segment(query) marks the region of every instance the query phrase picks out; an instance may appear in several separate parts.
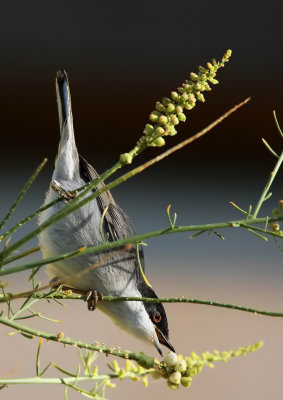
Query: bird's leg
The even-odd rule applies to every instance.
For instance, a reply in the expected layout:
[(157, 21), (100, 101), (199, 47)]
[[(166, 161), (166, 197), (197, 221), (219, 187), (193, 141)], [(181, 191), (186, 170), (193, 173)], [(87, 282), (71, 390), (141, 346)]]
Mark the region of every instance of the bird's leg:
[(87, 301), (88, 309), (90, 311), (94, 311), (96, 308), (98, 301), (99, 300), (103, 300), (103, 294), (101, 293), (98, 294), (96, 290), (90, 290), (92, 291), (88, 291), (86, 295), (86, 300), (84, 301)]
[(54, 191), (58, 192), (58, 193), (62, 198), (63, 196), (63, 201), (68, 201), (73, 198), (76, 197), (76, 192), (75, 194), (63, 188), (61, 184), (57, 181), (55, 180), (51, 182), (51, 187)]

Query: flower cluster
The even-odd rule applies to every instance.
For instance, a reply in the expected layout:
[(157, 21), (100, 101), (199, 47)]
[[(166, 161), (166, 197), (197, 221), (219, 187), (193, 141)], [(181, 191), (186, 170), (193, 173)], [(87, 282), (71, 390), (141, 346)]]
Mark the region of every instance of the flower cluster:
[(167, 380), (167, 384), (172, 389), (177, 389), (180, 384), (185, 387), (190, 387), (193, 377), (200, 373), (204, 365), (210, 367), (214, 367), (214, 362), (219, 361), (226, 362), (235, 357), (242, 356), (255, 351), (263, 345), (262, 341), (245, 347), (240, 347), (236, 350), (224, 351), (220, 352), (216, 349), (213, 353), (203, 352), (200, 356), (193, 352), (191, 356), (187, 356), (177, 355), (171, 351), (165, 356), (164, 363), (164, 370), (163, 375)]
[(219, 62), (214, 59), (208, 63), (206, 68), (199, 66), (199, 73), (190, 73), (190, 80), (186, 80), (176, 91), (172, 91), (170, 98), (164, 97), (161, 102), (156, 102), (155, 110), (150, 113), (149, 117), (150, 123), (146, 124), (144, 131), (144, 135), (139, 139), (135, 148), (131, 152), (120, 155), (120, 162), (123, 164), (130, 164), (134, 156), (144, 149), (149, 146), (155, 146), (160, 147), (165, 145), (165, 136), (173, 136), (177, 133), (176, 126), (181, 122), (185, 122), (186, 118), (185, 111), (193, 109), (197, 101), (204, 102), (205, 100), (203, 92), (212, 90), (210, 84), (214, 85), (219, 83), (215, 78), (216, 74), (219, 68), (224, 67), (225, 63), (228, 62), (232, 53), (231, 49), (227, 51)]
[(205, 100), (203, 92), (211, 90), (210, 84), (218, 84), (218, 82), (215, 78), (218, 69), (224, 66), (231, 56), (232, 51), (228, 50), (224, 55), (221, 61), (217, 62), (214, 58), (211, 63), (207, 62), (207, 68), (200, 66), (198, 74), (193, 72), (190, 75), (190, 80), (186, 80), (177, 90), (171, 92), (171, 97), (169, 98), (164, 97), (161, 102), (156, 102), (156, 109), (150, 113), (149, 119), (151, 123), (145, 126), (144, 133), (149, 146), (162, 146), (166, 143), (163, 136), (173, 136), (177, 133), (176, 126), (181, 122), (185, 122), (186, 120), (185, 110), (190, 110), (194, 108), (197, 101), (204, 102)]

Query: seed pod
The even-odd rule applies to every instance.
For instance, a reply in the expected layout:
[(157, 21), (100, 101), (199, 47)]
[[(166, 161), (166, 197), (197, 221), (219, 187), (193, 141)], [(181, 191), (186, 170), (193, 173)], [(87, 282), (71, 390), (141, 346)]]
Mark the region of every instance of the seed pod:
[(165, 110), (165, 108), (163, 104), (159, 102), (156, 102), (156, 110), (159, 111), (164, 112)]
[(153, 126), (149, 124), (146, 124), (145, 128), (143, 132), (145, 135), (150, 135), (154, 130)]

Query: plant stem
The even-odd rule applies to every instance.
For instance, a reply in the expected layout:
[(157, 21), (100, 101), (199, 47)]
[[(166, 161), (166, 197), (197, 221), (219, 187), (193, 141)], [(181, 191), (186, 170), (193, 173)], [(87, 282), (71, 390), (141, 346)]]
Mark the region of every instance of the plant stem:
[(0, 323), (10, 327), (17, 330), (19, 333), (23, 333), (43, 338), (52, 341), (59, 342), (65, 345), (71, 345), (80, 348), (97, 351), (101, 353), (114, 355), (124, 359), (127, 359), (135, 361), (145, 368), (152, 368), (155, 364), (154, 358), (150, 357), (143, 353), (136, 353), (125, 350), (118, 350), (115, 348), (110, 348), (102, 345), (102, 346), (91, 344), (86, 343), (81, 341), (77, 341), (66, 337), (62, 337), (58, 338), (58, 336), (53, 334), (33, 329), (29, 327), (21, 325), (13, 321), (0, 317)]
[[(266, 218), (251, 218), (248, 220), (238, 220), (211, 224), (197, 225), (181, 226), (154, 231), (142, 234), (112, 242), (104, 243), (103, 244), (86, 248), (82, 248), (68, 253), (50, 257), (25, 264), (0, 270), (0, 276), (2, 276), (30, 269), (52, 263), (60, 260), (75, 257), (84, 254), (97, 253), (124, 246), (130, 243), (135, 244), (147, 239), (164, 235), (193, 231), (210, 231), (216, 229), (221, 229), (235, 227), (240, 227), (246, 229), (256, 229), (265, 233), (282, 239), (280, 233), (262, 230), (259, 228), (255, 228), (250, 224), (258, 224), (266, 222)], [(269, 218), (269, 222), (273, 222), (283, 220), (283, 216), (278, 218), (276, 217)]]
[[(119, 378), (119, 373), (112, 372), (108, 374), (78, 377), (51, 378), (33, 377), (26, 378), (4, 379), (0, 379), (0, 385), (23, 384), (71, 384), (79, 382), (94, 381), (102, 381), (115, 378)], [(149, 370), (143, 370), (143, 371), (132, 373), (134, 372), (125, 372), (122, 378), (133, 378), (137, 376), (141, 376), (146, 375), (153, 371)]]
[[(212, 123), (209, 126), (202, 130), (192, 137), (175, 146), (167, 151), (144, 164), (123, 175), (101, 189), (86, 198), (82, 198), (90, 191), (100, 183), (100, 182), (105, 180), (120, 168), (122, 167), (122, 163), (120, 161), (104, 173), (98, 178), (91, 182), (85, 190), (78, 196), (69, 202), (65, 207), (50, 218), (33, 231), (7, 248), (5, 255), (8, 254), (15, 250), (50, 226), (89, 202), (93, 200), (106, 191), (111, 189), (117, 186), (159, 161), (202, 136), (238, 109), (249, 101), (249, 97), (241, 103), (235, 106)], [(3, 257), (3, 251), (0, 255), (0, 258)]]
[(40, 164), (32, 175), (28, 180), (24, 186), (22, 190), (10, 208), (8, 212), (1, 222), (0, 223), (0, 230), (2, 229), (11, 216), (22, 199), (30, 187), (31, 185), (47, 162), (47, 158), (45, 158), (41, 164)]
[[(135, 301), (151, 303), (184, 303), (197, 304), (230, 309), (262, 315), (273, 317), (283, 317), (283, 312), (279, 312), (263, 310), (253, 308), (249, 307), (236, 305), (227, 303), (223, 303), (215, 301), (182, 297), (180, 298), (172, 297), (174, 298), (155, 298), (127, 297), (107, 296), (103, 296), (103, 299), (98, 301), (112, 302), (127, 301)], [(85, 300), (85, 294), (75, 294), (75, 293), (64, 295), (66, 294), (56, 294), (36, 293), (31, 296), (37, 300), (50, 298), (72, 300)], [(0, 303), (3, 303), (7, 301), (11, 301), (14, 299), (22, 298), (26, 298), (30, 296), (33, 292), (28, 292), (26, 293), (6, 293), (6, 295), (0, 295)]]

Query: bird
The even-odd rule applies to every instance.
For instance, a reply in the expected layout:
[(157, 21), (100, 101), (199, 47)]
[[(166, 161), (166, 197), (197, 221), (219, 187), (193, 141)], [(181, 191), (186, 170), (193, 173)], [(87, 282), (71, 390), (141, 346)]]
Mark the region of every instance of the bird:
[[(175, 352), (174, 348), (169, 341), (169, 329), (165, 310), (162, 304), (137, 301), (122, 301), (116, 302), (96, 301), (104, 295), (158, 298), (153, 289), (147, 284), (141, 271), (141, 266), (144, 272), (144, 254), (141, 246), (131, 245), (125, 247), (91, 254), (83, 254), (74, 258), (57, 261), (46, 266), (48, 274), (52, 280), (72, 289), (87, 293), (88, 307), (91, 311), (96, 307), (107, 315), (123, 330), (145, 341), (152, 343), (162, 357), (161, 344), (167, 347), (170, 351)], [(104, 242), (106, 237), (109, 242), (127, 238), (135, 235), (133, 224), (125, 212), (117, 205), (110, 191), (105, 191), (93, 200), (39, 233), (39, 244), (44, 257), (54, 256), (78, 249), (84, 246), (95, 246)], [(51, 183), (45, 197), (44, 205), (56, 200), (63, 193), (68, 195), (99, 176), (96, 171), (78, 152), (75, 140), (70, 89), (67, 73), (58, 71), (56, 75), (56, 94), (59, 118), (60, 140)], [(64, 202), (60, 201), (44, 211), (39, 216), (38, 223), (41, 224), (65, 206)], [(105, 186), (102, 181), (93, 191), (98, 190)]]

